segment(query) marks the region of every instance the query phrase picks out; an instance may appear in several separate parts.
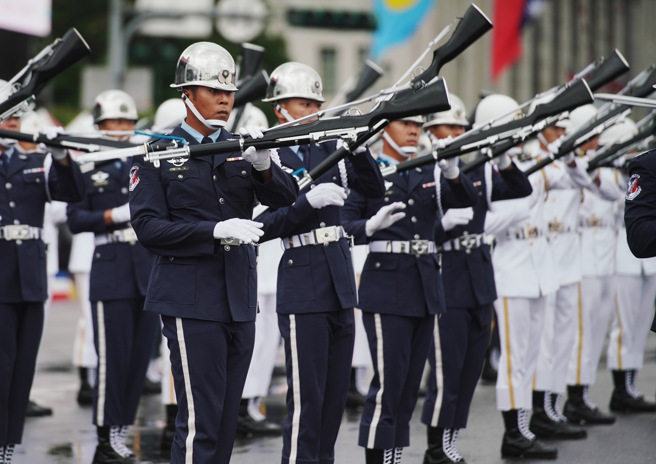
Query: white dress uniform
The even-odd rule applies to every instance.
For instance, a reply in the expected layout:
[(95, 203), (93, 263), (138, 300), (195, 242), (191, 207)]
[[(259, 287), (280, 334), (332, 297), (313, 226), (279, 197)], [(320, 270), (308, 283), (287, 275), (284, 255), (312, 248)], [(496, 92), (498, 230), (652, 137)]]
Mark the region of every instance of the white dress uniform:
[(615, 254), (617, 238), (617, 199), (623, 195), (623, 189), (619, 185), (619, 179), (615, 170), (603, 167), (599, 172), (601, 184), (599, 192), (585, 191), (579, 211), (579, 231), (581, 239), (582, 277), (579, 294), (578, 314), (574, 321), (576, 339), (570, 358), (567, 384), (572, 385), (590, 385), (594, 383), (599, 359), (608, 328), (609, 321), (614, 310), (615, 281), (613, 277), (615, 270)]
[(628, 371), (641, 369), (643, 365), (645, 344), (654, 314), (654, 302), (656, 295), (656, 258), (637, 259), (631, 252), (628, 247), (623, 219), (623, 198), (619, 203), (619, 228), (616, 252), (616, 310), (612, 321), (607, 356), (607, 367), (612, 370)]
[(91, 310), (91, 305), (89, 297), (89, 282), (91, 266), (95, 247), (93, 232), (85, 232), (73, 235), (69, 260), (69, 271), (73, 276), (75, 282), (77, 297), (83, 313), (78, 320), (78, 324), (74, 344), (72, 358), (74, 366), (78, 367), (95, 368), (97, 364), (97, 355), (94, 344)]
[[(577, 185), (588, 183), (588, 176), (582, 168), (572, 169), (561, 165), (560, 169), (555, 168), (543, 169), (530, 177), (533, 193), (527, 198), (499, 201), (486, 217), (486, 233), (494, 235), (497, 241), (493, 256), (498, 298), (495, 304), (501, 342), (501, 351), (496, 388), (497, 408), (503, 411), (518, 409), (525, 410), (532, 408), (532, 385), (537, 364), (539, 344), (534, 341), (541, 339), (548, 294), (555, 293), (559, 286), (553, 256), (545, 235), (547, 227), (544, 214), (545, 199), (552, 189), (571, 188), (573, 178)], [(526, 170), (533, 162), (519, 164), (520, 169)]]

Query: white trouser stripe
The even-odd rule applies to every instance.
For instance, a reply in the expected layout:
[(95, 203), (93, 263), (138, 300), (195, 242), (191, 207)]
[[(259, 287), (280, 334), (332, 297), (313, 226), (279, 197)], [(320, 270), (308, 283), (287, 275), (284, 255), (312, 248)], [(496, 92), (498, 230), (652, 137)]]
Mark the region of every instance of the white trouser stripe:
[(380, 418), (382, 410), (382, 398), (384, 390), (384, 361), (383, 340), (382, 325), (380, 315), (376, 313), (374, 316), (377, 347), (377, 369), (379, 378), (380, 386), (376, 396), (376, 404), (369, 430), (369, 434), (367, 444), (367, 448), (374, 448), (376, 431)]
[[(97, 304), (98, 348), (98, 390), (97, 413), (96, 422), (99, 427), (104, 425), (104, 412), (106, 393), (106, 370), (107, 366), (106, 351), (106, 338), (104, 314), (104, 305), (102, 301), (98, 301)], [(118, 425), (116, 424), (108, 424), (111, 425)]]
[(289, 464), (295, 464), (297, 454), (299, 430), (300, 426), (301, 404), (300, 381), (298, 357), (296, 333), (296, 327), (295, 314), (289, 315), (290, 325), (290, 343), (292, 371), (293, 406), (292, 424), (290, 450)]
[(438, 317), (435, 317), (434, 330), (435, 364), (435, 372), (434, 372), (437, 390), (437, 394), (434, 407), (433, 414), (431, 418), (431, 427), (437, 427), (443, 399), (443, 367), (440, 335)]
[(188, 434), (185, 444), (185, 464), (193, 464), (193, 443), (196, 431), (195, 424), (195, 409), (189, 371), (189, 367), (186, 347), (182, 322), (182, 318), (176, 318), (176, 324), (178, 344), (180, 351), (181, 363), (185, 387), (185, 391), (187, 400), (188, 416), (187, 422)]

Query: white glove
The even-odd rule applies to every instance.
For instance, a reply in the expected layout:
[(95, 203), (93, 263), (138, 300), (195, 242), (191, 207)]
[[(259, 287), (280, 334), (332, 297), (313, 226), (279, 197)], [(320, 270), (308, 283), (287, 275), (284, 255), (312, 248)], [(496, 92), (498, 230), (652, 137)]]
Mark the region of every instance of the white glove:
[(552, 154), (556, 154), (558, 151), (562, 143), (563, 138), (559, 136), (559, 138), (555, 140), (547, 145), (547, 151)]
[(344, 206), (344, 201), (347, 197), (345, 189), (331, 182), (329, 183), (322, 183), (311, 189), (306, 195), (307, 200), (312, 208), (316, 209), (320, 209), (326, 206)]
[(459, 225), (464, 225), (470, 222), (474, 215), (472, 206), (465, 208), (454, 208), (447, 210), (441, 220), (441, 224), (445, 231), (449, 231)]
[(406, 208), (406, 204), (400, 202), (396, 202), (391, 204), (384, 206), (373, 216), (365, 222), (365, 231), (367, 236), (371, 237), (375, 232), (389, 227), (399, 220), (405, 217), (405, 212), (395, 212)]
[(113, 223), (120, 223), (129, 222), (131, 218), (130, 213), (129, 205), (130, 204), (126, 203), (122, 205), (111, 209), (111, 219)]
[(245, 160), (251, 162), (254, 168), (258, 171), (264, 171), (270, 168), (271, 162), (270, 153), (270, 149), (256, 150), (255, 147), (251, 146), (244, 151), (242, 155)]
[[(263, 171), (269, 169), (271, 164), (270, 155), (270, 149), (258, 150), (251, 146), (244, 151), (242, 155), (244, 159), (252, 163), (254, 168), (258, 171)], [(249, 136), (253, 139), (258, 139), (263, 138), (263, 132), (259, 126), (251, 125), (250, 126), (246, 126), (239, 129), (239, 133), (243, 136)]]
[(260, 237), (265, 233), (260, 229), (263, 227), (263, 223), (240, 218), (231, 218), (217, 223), (213, 231), (213, 237), (216, 239), (237, 239), (244, 243), (258, 242)]
[(512, 163), (512, 161), (510, 157), (507, 152), (504, 152), (503, 154), (496, 158), (492, 160), (492, 163), (497, 166), (499, 170), (504, 170), (508, 168)]
[(41, 132), (47, 139), (51, 140), (54, 139), (64, 131), (62, 127), (60, 126), (44, 126), (41, 128)]
[(452, 158), (439, 160), (438, 164), (443, 174), (446, 179), (451, 180), (455, 179), (459, 176), (460, 172), (458, 165), (458, 157), (454, 157)]
[(574, 152), (572, 151), (571, 151), (561, 158), (564, 163), (569, 165), (570, 164), (576, 162), (576, 157)]
[(452, 140), (453, 140), (451, 136), (444, 138), (438, 139), (438, 138), (431, 134), (430, 138), (431, 142), (432, 149), (438, 151), (443, 149), (450, 144)]

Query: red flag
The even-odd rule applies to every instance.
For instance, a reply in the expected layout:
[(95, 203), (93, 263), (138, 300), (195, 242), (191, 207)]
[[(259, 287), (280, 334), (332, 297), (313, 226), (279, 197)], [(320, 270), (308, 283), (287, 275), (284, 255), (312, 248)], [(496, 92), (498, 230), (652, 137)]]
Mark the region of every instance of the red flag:
[(493, 23), (494, 25), (492, 39), (492, 58), (491, 63), (493, 80), (497, 80), (501, 73), (508, 67), (515, 63), (522, 53), (521, 36), (521, 32), (527, 0), (495, 0), (493, 10)]

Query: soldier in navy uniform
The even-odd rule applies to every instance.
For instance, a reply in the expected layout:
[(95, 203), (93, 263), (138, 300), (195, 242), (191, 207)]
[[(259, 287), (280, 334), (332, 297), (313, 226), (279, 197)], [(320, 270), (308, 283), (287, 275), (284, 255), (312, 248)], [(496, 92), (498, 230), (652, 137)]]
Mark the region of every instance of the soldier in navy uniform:
[[(98, 442), (92, 464), (127, 463), (136, 462), (134, 454), (125, 444), (128, 426), (134, 423), (153, 344), (157, 335), (158, 323), (156, 315), (144, 312), (143, 307), (153, 256), (139, 243), (130, 223), (128, 200), (129, 173), (131, 164), (127, 159), (82, 166), (88, 194), (83, 202), (68, 205), (68, 223), (72, 233), (93, 232), (95, 246), (90, 275), (90, 293), (95, 348), (98, 356), (97, 381), (94, 387), (93, 422), (97, 427)], [(107, 90), (97, 95), (93, 110), (94, 122), (99, 130), (124, 138), (121, 134), (132, 132), (138, 118), (135, 103), (131, 96), (120, 90)]]
[[(478, 167), (467, 174), (477, 190), (478, 201), (473, 208), (448, 209), (436, 227), (436, 242), (442, 249), (442, 276), (447, 311), (438, 320), (432, 348), (429, 353), (430, 373), (421, 421), (427, 425), (428, 448), (425, 453), (424, 464), (464, 462), (456, 447), (459, 430), (465, 428), (474, 391), (481, 372), (490, 335), (493, 306), (496, 294), (489, 244), (484, 233), (485, 217), (492, 201), (527, 196), (533, 191), (527, 177), (513, 164), (508, 155), (504, 154), (490, 163)], [(424, 125), (431, 138), (442, 139), (463, 135), (468, 125), (464, 104), (457, 96), (450, 94), (451, 110), (430, 115)]]
[[(167, 339), (178, 406), (176, 432), (171, 450), (171, 463), (224, 464), (229, 463), (234, 441), (240, 400), (253, 349), (257, 305), (256, 286), (256, 255), (254, 245), (262, 234), (262, 224), (251, 220), (255, 200), (272, 207), (283, 207), (295, 202), (298, 187), (292, 178), (271, 161), (270, 150), (256, 150), (252, 146), (241, 153), (218, 154), (200, 158), (175, 158), (152, 164), (142, 159), (135, 159), (131, 170), (130, 197), (132, 223), (141, 243), (156, 254), (144, 310), (160, 314), (163, 322), (163, 334)], [(173, 87), (178, 88), (187, 106), (186, 120), (169, 134), (181, 138), (191, 145), (224, 141), (234, 137), (223, 128), (234, 104), (235, 80), (235, 64), (231, 54), (215, 43), (197, 42), (185, 49), (178, 60)], [(261, 137), (261, 131), (250, 129), (254, 136)]]
[[(373, 362), (374, 372), (361, 417), (358, 444), (365, 448), (366, 464), (401, 463), (402, 448), (409, 446), (409, 423), (417, 401), (421, 379), (438, 315), (445, 311), (444, 296), (438, 254), (434, 240), (436, 217), (440, 217), (446, 208), (473, 206), (477, 201), (476, 190), (468, 178), (460, 173), (456, 158), (440, 162), (440, 167), (430, 165), (391, 175), (385, 179), (387, 189), (383, 199), (368, 199), (356, 192), (351, 193), (342, 213), (346, 230), (355, 237), (356, 243), (368, 243), (370, 251), (363, 267), (359, 290), (359, 302)], [(382, 163), (400, 163), (416, 151), (423, 121), (421, 115), (391, 122), (382, 132), (383, 148), (377, 160)]]
[[(47, 298), (46, 247), (42, 239), (45, 204), (51, 200), (68, 201), (79, 201), (84, 196), (84, 184), (81, 173), (66, 151), (54, 148), (43, 151), (26, 154), (18, 150), (13, 140), (0, 139), (0, 254), (2, 261), (0, 268), (0, 363), (2, 370), (0, 374), (0, 462), (11, 463), (15, 445), (21, 443), (28, 403), (44, 321), (44, 303)], [(21, 128), (19, 115), (15, 113), (0, 123), (0, 129), (17, 131)], [(12, 93), (12, 87), (0, 80), (0, 102), (5, 101)]]
[[(284, 343), (288, 387), (287, 398), (288, 413), (283, 430), (282, 463), (328, 464), (334, 462), (334, 447), (346, 402), (354, 341), (354, 309), (357, 298), (349, 241), (342, 227), (339, 208), (347, 197), (345, 188), (351, 188), (366, 196), (382, 197), (384, 189), (381, 173), (368, 150), (358, 151), (318, 178), (311, 190), (301, 195), (291, 207), (271, 209), (257, 217), (264, 223), (265, 239), (282, 237), (285, 250), (278, 269), (277, 299), (278, 324)], [(324, 101), (320, 76), (314, 69), (301, 63), (288, 62), (272, 71), (265, 101), (272, 102), (278, 122), (283, 123), (317, 112)], [(335, 141), (280, 149), (279, 158), (283, 167), (291, 172), (301, 172), (314, 168), (337, 148)]]
[[(656, 168), (656, 150), (651, 150), (633, 159), (629, 164), (629, 179), (626, 192), (624, 218), (627, 232), (627, 242), (632, 253), (638, 258), (644, 258), (656, 256), (656, 208)], [(656, 316), (652, 323), (651, 330), (656, 332)]]

